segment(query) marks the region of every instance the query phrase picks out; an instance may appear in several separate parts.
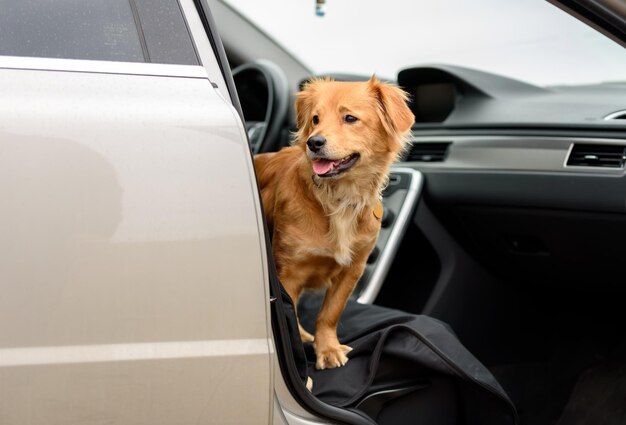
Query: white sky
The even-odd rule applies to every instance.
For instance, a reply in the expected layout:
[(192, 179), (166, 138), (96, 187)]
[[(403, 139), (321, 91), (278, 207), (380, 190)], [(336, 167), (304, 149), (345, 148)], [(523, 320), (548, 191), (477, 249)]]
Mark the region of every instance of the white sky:
[(326, 0), (326, 17), (315, 17), (315, 0), (225, 0), (267, 32), (315, 72), (343, 72), (365, 74), (375, 73), (383, 77), (394, 78), (400, 69), (420, 64), (443, 63), (465, 66), (501, 74), (540, 85), (593, 83), (607, 81), (626, 81), (626, 50), (544, 0), (332, 0)]

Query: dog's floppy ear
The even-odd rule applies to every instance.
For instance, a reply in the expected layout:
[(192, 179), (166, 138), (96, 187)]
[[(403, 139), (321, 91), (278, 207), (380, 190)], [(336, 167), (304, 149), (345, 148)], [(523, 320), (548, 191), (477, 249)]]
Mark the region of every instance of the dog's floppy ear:
[(304, 140), (310, 129), (311, 117), (313, 105), (312, 97), (313, 95), (311, 91), (310, 84), (307, 84), (301, 91), (296, 94), (295, 107), (297, 132), (293, 135), (296, 136), (292, 139), (292, 143), (295, 144), (299, 141)]
[(407, 105), (408, 98), (408, 94), (395, 85), (380, 82), (374, 74), (369, 81), (370, 88), (376, 95), (380, 104), (382, 115), (381, 120), (388, 133), (397, 136), (403, 136), (410, 130), (415, 120), (415, 117)]
[(296, 110), (296, 123), (300, 132), (305, 132), (305, 129), (310, 122), (314, 103), (315, 91), (315, 87), (320, 80), (316, 79), (312, 79), (305, 84), (301, 91), (296, 94), (295, 108)]
[(311, 93), (307, 92), (306, 88), (296, 94), (295, 108), (296, 112), (296, 122), (298, 129), (302, 130), (307, 123), (311, 112)]

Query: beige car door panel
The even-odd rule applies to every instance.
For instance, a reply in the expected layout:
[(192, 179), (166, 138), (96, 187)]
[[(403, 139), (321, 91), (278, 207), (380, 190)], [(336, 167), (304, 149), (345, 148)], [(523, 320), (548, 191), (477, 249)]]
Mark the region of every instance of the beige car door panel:
[(268, 329), (268, 296), (258, 201), (245, 134), (236, 111), (212, 85), (201, 66), (107, 63), (97, 72), (97, 62), (0, 57), (0, 327), (0, 424), (117, 424), (266, 423), (271, 421), (272, 347)]

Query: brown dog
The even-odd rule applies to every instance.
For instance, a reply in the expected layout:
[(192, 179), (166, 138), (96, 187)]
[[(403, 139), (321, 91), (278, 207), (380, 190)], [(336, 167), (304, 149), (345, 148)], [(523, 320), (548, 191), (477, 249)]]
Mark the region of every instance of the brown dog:
[(297, 95), (296, 106), (298, 131), (293, 146), (284, 148), (278, 152), (256, 155), (255, 162), (267, 222), (273, 235), (273, 253), (280, 280), (296, 305), (304, 289), (328, 288), (316, 322), (315, 338), (300, 326), (300, 334), (303, 342), (314, 341), (318, 369), (332, 368), (345, 365), (350, 347), (339, 343), (336, 333), (337, 323), (349, 297), (363, 272), (367, 259), (377, 240), (382, 212), (381, 192), (387, 182), (390, 166), (404, 149), (414, 118), (406, 103), (407, 95), (399, 88), (372, 78), (367, 82), (338, 82), (330, 80), (313, 80)]

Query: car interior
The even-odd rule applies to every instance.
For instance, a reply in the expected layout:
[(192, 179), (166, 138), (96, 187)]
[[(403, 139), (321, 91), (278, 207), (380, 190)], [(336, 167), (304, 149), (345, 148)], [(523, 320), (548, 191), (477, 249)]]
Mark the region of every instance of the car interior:
[[(515, 405), (521, 424), (549, 424), (626, 423), (626, 321), (623, 248), (626, 237), (626, 88), (625, 84), (544, 88), (502, 76), (451, 64), (406, 66), (393, 81), (411, 94), (410, 106), (416, 118), (410, 148), (394, 168), (384, 195), (384, 215), (379, 239), (353, 297), (355, 302), (438, 319), (448, 324), (462, 343), (496, 378)], [(295, 127), (293, 95), (311, 76), (304, 66), (228, 6), (216, 1), (212, 8), (222, 37), (239, 97), (253, 153), (275, 151), (288, 144)], [(325, 74), (339, 81), (367, 80), (371, 75)], [(244, 34), (251, 42), (245, 45), (236, 42)]]

